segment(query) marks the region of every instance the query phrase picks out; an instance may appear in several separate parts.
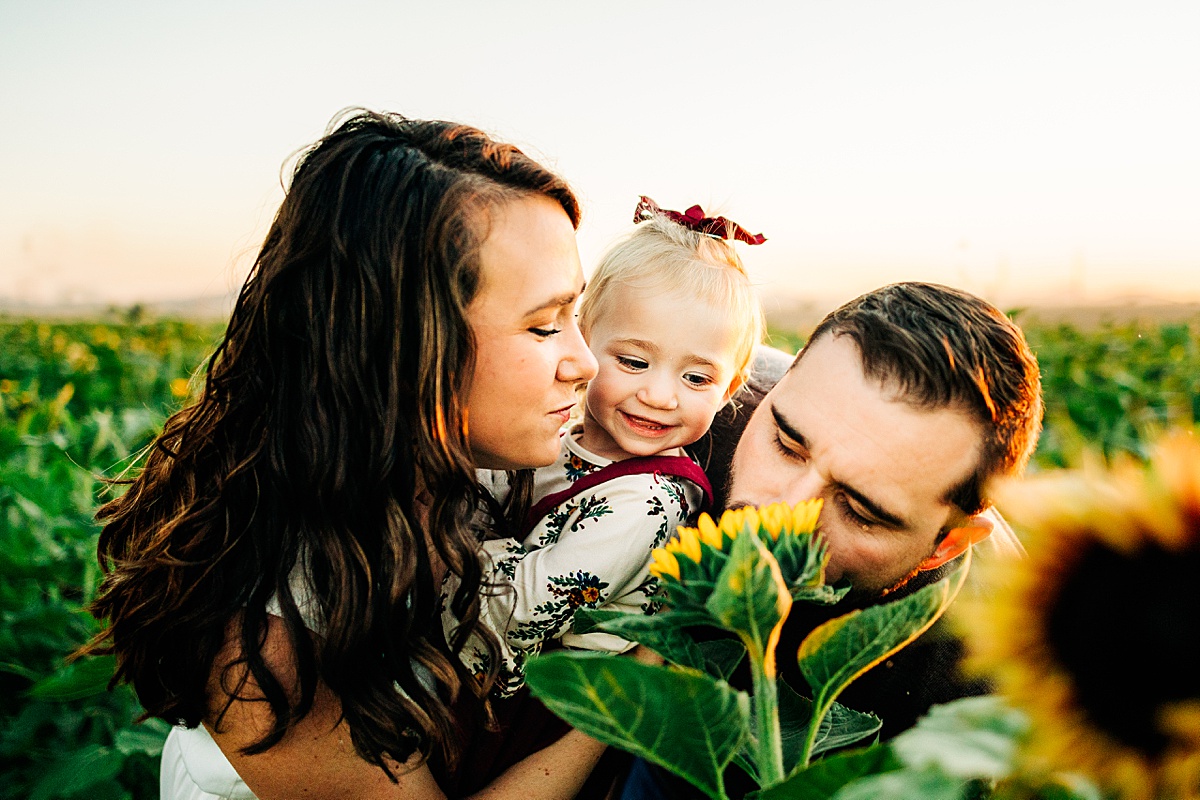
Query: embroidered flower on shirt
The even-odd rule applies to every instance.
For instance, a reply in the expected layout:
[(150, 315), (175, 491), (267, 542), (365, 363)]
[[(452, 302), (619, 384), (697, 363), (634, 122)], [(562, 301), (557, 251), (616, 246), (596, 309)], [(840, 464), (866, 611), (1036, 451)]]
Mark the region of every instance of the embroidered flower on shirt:
[(496, 570), (511, 581), (515, 576), (516, 568), (520, 561), (529, 553), (526, 548), (515, 542), (505, 542), (505, 555), (496, 560), (495, 566)]
[(602, 599), (601, 590), (608, 587), (608, 583), (600, 581), (598, 576), (580, 570), (575, 573), (560, 577), (550, 577), (548, 588), (553, 595), (564, 597), (572, 610), (576, 609), (582, 606), (593, 606)]
[(614, 513), (606, 497), (598, 496), (588, 496), (581, 499), (578, 509), (579, 515), (571, 524), (572, 531), (579, 531), (587, 521), (599, 518)]
[(584, 461), (579, 455), (572, 452), (564, 465), (566, 476), (569, 481), (573, 482), (590, 472), (594, 471), (597, 467)]
[(538, 605), (534, 610), (534, 618), (518, 625), (507, 633), (509, 641), (522, 646), (530, 642), (537, 642), (539, 647), (542, 640), (559, 635), (567, 629), (576, 609), (583, 607), (597, 607), (606, 600), (604, 590), (610, 586), (596, 575), (580, 570), (572, 573), (548, 578), (546, 589), (554, 598)]
[(686, 495), (682, 486), (676, 479), (664, 476), (659, 473), (655, 473), (654, 478), (662, 487), (669, 497), (677, 502), (680, 507), (680, 515), (685, 521), (689, 519), (690, 515), (690, 510)]

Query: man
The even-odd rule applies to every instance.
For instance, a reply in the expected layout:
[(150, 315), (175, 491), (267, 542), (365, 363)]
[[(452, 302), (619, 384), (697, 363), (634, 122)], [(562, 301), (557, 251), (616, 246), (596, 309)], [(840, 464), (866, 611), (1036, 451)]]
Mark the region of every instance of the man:
[[(930, 284), (902, 282), (865, 294), (826, 316), (789, 367), (777, 351), (761, 351), (740, 408), (728, 408), (696, 454), (722, 492), (726, 507), (824, 499), (819, 528), (829, 547), (828, 581), (849, 580), (852, 592), (835, 607), (793, 606), (776, 654), (785, 680), (802, 691), (807, 688), (793, 657), (805, 635), (822, 622), (852, 610), (904, 596), (945, 576), (973, 543), (981, 557), (1018, 556), (1022, 548), (1006, 524), (990, 510), (985, 488), (990, 478), (1021, 473), (1034, 449), (1040, 430), (1042, 408), (1038, 368), (1019, 328), (993, 306), (965, 292)], [(843, 704), (881, 716), (884, 739), (911, 726), (933, 704), (988, 691), (986, 683), (960, 675), (961, 645), (939, 624), (899, 653), (862, 676), (839, 698)]]

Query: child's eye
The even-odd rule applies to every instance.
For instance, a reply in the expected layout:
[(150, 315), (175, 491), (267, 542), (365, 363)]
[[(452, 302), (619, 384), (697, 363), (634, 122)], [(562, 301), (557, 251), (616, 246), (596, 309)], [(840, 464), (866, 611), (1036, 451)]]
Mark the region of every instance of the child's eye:
[(541, 338), (548, 338), (561, 332), (561, 329), (546, 329), (533, 327), (535, 328), (529, 328), (528, 331)]
[(649, 365), (647, 361), (639, 358), (626, 356), (616, 356), (617, 362), (622, 366), (628, 369), (635, 370), (642, 370), (647, 369)]
[(704, 387), (710, 385), (714, 382), (712, 378), (706, 375), (699, 373), (688, 373), (683, 376), (684, 380), (693, 386), (698, 387)]

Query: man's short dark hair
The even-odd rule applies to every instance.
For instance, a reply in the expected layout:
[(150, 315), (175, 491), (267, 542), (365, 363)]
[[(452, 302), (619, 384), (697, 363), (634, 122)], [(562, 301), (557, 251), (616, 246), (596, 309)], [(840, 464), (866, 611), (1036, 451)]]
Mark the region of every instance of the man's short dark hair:
[(975, 472), (946, 498), (969, 515), (987, 506), (982, 487), (991, 476), (1020, 474), (1033, 452), (1041, 429), (1042, 407), (1039, 367), (1019, 327), (992, 305), (969, 293), (936, 284), (908, 282), (889, 285), (858, 297), (827, 315), (812, 333), (809, 345), (824, 336), (848, 337), (858, 346), (865, 375), (896, 391), (900, 400), (920, 409), (960, 408), (978, 420), (984, 432), (983, 452)]

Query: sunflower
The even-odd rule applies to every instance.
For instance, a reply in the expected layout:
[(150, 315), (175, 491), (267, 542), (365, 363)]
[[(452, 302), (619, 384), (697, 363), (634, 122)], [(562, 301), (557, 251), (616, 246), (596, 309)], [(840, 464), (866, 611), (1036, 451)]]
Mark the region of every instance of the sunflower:
[(1128, 462), (1109, 469), (1058, 473), (1000, 487), (999, 506), (1027, 534), (1028, 560), (992, 565), (992, 596), (962, 603), (956, 618), (967, 632), (972, 664), (994, 675), (1002, 692), (1028, 711), (1035, 725), (1026, 753), (1032, 767), (1083, 772), (1126, 798), (1200, 798), (1200, 591), (1195, 584), (1200, 573), (1200, 442), (1182, 434), (1162, 442), (1147, 468)]
[[(710, 580), (719, 573), (727, 558), (731, 544), (742, 533), (752, 533), (759, 536), (773, 556), (782, 558), (785, 577), (789, 584), (798, 583), (821, 585), (824, 581), (825, 547), (812, 541), (820, 515), (823, 500), (815, 499), (792, 505), (778, 503), (758, 508), (748, 507), (725, 510), (717, 523), (707, 513), (701, 514), (696, 528), (680, 526), (676, 535), (661, 548), (652, 551), (649, 571), (657, 577), (679, 580), (701, 575)], [(684, 556), (687, 560), (683, 574), (678, 556)]]

